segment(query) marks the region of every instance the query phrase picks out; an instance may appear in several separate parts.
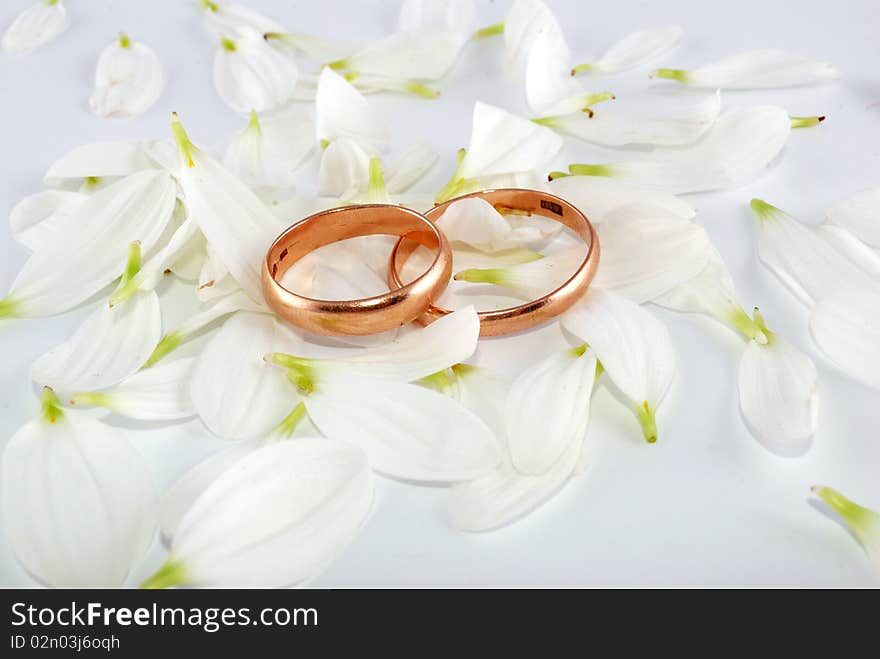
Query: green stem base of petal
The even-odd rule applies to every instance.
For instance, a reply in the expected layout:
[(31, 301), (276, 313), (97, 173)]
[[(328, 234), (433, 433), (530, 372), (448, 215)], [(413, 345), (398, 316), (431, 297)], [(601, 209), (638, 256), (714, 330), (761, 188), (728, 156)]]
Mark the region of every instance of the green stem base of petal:
[(569, 174), (576, 175), (606, 177), (612, 177), (614, 174), (612, 165), (608, 164), (573, 164), (569, 165)]
[(64, 414), (63, 408), (59, 399), (53, 390), (49, 387), (44, 387), (41, 393), (40, 401), (41, 405), (41, 417), (45, 422), (52, 423), (56, 423)]
[(0, 300), (0, 319), (7, 318), (13, 318), (19, 316), (19, 304), (13, 299), (7, 297)]
[(286, 369), (288, 378), (299, 390), (303, 395), (309, 395), (315, 391), (317, 380), (317, 372), (311, 360), (283, 353), (270, 353), (264, 356), (265, 361), (282, 367)]
[(771, 220), (777, 214), (781, 212), (780, 209), (758, 198), (753, 198), (750, 202), (750, 207), (757, 216), (759, 220), (764, 221)]
[(75, 394), (69, 402), (73, 405), (81, 405), (99, 407), (110, 407), (111, 397), (109, 394), (100, 392), (84, 392)]
[(169, 558), (159, 569), (158, 571), (140, 585), (140, 589), (162, 589), (184, 584), (188, 581), (185, 568), (182, 563), (171, 558)]
[(485, 283), (504, 286), (508, 286), (507, 276), (508, 274), (506, 268), (471, 268), (459, 272), (454, 275), (454, 280), (475, 283)]
[(655, 410), (651, 409), (647, 401), (645, 401), (640, 405), (636, 406), (635, 411), (637, 417), (640, 423), (645, 440), (649, 443), (655, 443), (658, 436), (655, 415)]
[(733, 327), (743, 335), (748, 340), (754, 340), (760, 344), (767, 344), (767, 339), (759, 325), (754, 321), (748, 315), (742, 308), (737, 306), (730, 315), (730, 321)]
[(275, 437), (279, 439), (286, 439), (291, 437), (299, 423), (306, 415), (307, 411), (304, 402), (300, 401), (284, 419), (276, 425), (272, 432)]
[(821, 116), (810, 116), (802, 117), (790, 116), (791, 129), (813, 127), (818, 125), (825, 120), (825, 115)]
[(574, 66), (570, 71), (571, 76), (575, 76), (592, 71), (595, 67), (595, 65), (591, 63), (582, 63), (582, 64)]
[(878, 517), (878, 514), (871, 510), (855, 503), (847, 498), (838, 491), (829, 487), (815, 485), (811, 487), (811, 491), (819, 497), (829, 506), (842, 516), (858, 535), (865, 525)]
[(180, 345), (186, 338), (186, 334), (179, 331), (174, 331), (164, 335), (145, 363), (143, 368), (151, 367)]
[(193, 155), (196, 150), (196, 148), (189, 138), (176, 112), (172, 113), (171, 127), (171, 131), (182, 157), (187, 161), (188, 167), (192, 168), (195, 164), (193, 159)]
[(454, 391), (455, 385), (454, 371), (450, 371), (450, 369), (445, 369), (424, 377), (417, 381), (420, 384), (433, 389), (441, 393), (448, 395)]
[(478, 39), (486, 38), (503, 34), (505, 27), (504, 22), (500, 22), (480, 29), (474, 33), (473, 38)]
[(659, 68), (649, 74), (651, 78), (657, 78), (675, 80), (679, 82), (686, 83), (691, 82), (691, 75), (689, 71), (685, 70), (665, 68)]
[(439, 98), (440, 92), (423, 84), (413, 81), (407, 81), (403, 86), (404, 91), (422, 98), (433, 100)]

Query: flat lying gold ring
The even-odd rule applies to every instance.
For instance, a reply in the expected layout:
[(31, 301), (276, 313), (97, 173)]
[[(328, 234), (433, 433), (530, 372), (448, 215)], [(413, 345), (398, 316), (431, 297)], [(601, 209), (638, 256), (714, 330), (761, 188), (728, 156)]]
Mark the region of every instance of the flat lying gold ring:
[[(324, 211), (305, 218), (282, 232), (268, 250), (262, 266), (262, 289), (268, 305), (291, 324), (313, 333), (325, 335), (362, 335), (380, 333), (407, 323), (419, 317), (444, 290), (450, 280), (452, 264), (450, 247), (445, 237), (431, 221), (419, 213), (399, 206), (377, 204), (348, 206)], [(319, 247), (350, 238), (375, 234), (386, 234), (406, 238), (409, 243), (435, 249), (436, 256), (426, 271), (407, 285), (395, 285), (390, 292), (367, 298), (352, 300), (320, 300), (299, 295), (285, 288), (279, 283), (283, 275), (295, 262)]]
[[(450, 200), (429, 210), (425, 216), (437, 223), (450, 205), (461, 199), (472, 197), (482, 198), (502, 213), (509, 212), (526, 215), (538, 215), (556, 220), (574, 231), (588, 245), (587, 254), (572, 276), (558, 288), (544, 296), (520, 306), (479, 313), (481, 336), (497, 336), (521, 331), (544, 322), (563, 313), (578, 301), (587, 290), (599, 263), (600, 250), (598, 238), (593, 227), (584, 214), (567, 201), (553, 195), (539, 191), (522, 189), (497, 189), (470, 194)], [(389, 264), (389, 283), (392, 287), (402, 285), (400, 274), (402, 267), (419, 245), (402, 237), (393, 248)], [(428, 324), (452, 311), (431, 305), (418, 320), (423, 324)]]

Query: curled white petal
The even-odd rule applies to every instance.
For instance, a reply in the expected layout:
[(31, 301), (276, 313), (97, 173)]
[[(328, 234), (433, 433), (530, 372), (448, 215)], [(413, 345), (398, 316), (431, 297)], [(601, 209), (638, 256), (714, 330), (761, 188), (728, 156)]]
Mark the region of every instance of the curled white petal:
[(839, 70), (827, 63), (813, 60), (781, 50), (764, 49), (743, 52), (712, 62), (691, 70), (661, 69), (653, 74), (659, 77), (669, 78), (698, 87), (736, 89), (782, 88), (825, 83), (839, 77)]
[(540, 216), (530, 217), (524, 222), (520, 216), (504, 216), (485, 200), (477, 197), (472, 197), (457, 201), (449, 205), (444, 213), (437, 221), (451, 243), (469, 246), (481, 251), (491, 253), (525, 246), (554, 236), (562, 226), (554, 221), (541, 222)]
[(875, 511), (855, 503), (833, 488), (822, 486), (812, 486), (811, 491), (819, 497), (843, 518), (850, 530), (862, 546), (875, 569), (880, 573), (880, 515)]
[(692, 144), (702, 137), (713, 125), (720, 114), (721, 108), (720, 92), (690, 103), (671, 116), (644, 116), (619, 110), (610, 103), (598, 105), (586, 111), (579, 111), (543, 119), (541, 123), (563, 133), (604, 146), (617, 147), (632, 144), (667, 146), (680, 146)]
[(562, 323), (566, 329), (589, 345), (613, 382), (640, 413), (653, 414), (666, 395), (675, 373), (675, 358), (673, 346), (666, 326), (646, 309), (621, 296), (597, 287), (591, 287), (586, 296), (563, 316)]
[(501, 455), (498, 440), (485, 423), (470, 411), (446, 396), (418, 386), (387, 380), (340, 375), (324, 378), (314, 393), (304, 399), (310, 417), (319, 430), (328, 437), (351, 443), (367, 452), (371, 466), (376, 470), (393, 477), (424, 482), (451, 482), (472, 479), (489, 471), (499, 464)]
[[(172, 542), (168, 564), (180, 570), (175, 582), (204, 586), (282, 586), (298, 584), (317, 575), (341, 553), (360, 530), (372, 503), (373, 478), (365, 455), (340, 441), (320, 438), (303, 438), (293, 441), (276, 443), (263, 447), (239, 460), (212, 482), (198, 498), (180, 522)], [(164, 585), (157, 574), (153, 582)]]
[(4, 451), (2, 469), (2, 503), (6, 538), (27, 571), (46, 584), (56, 586), (118, 586), (124, 583), (131, 569), (143, 558), (152, 542), (156, 526), (156, 496), (149, 472), (140, 456), (121, 431), (74, 411), (65, 411), (53, 421), (42, 418), (28, 422), (10, 440)]
[(684, 219), (693, 219), (696, 215), (695, 209), (682, 199), (661, 191), (636, 185), (622, 180), (589, 176), (566, 176), (550, 180), (549, 187), (551, 192), (567, 200), (584, 213), (593, 224), (599, 224), (609, 218), (624, 217), (620, 215), (611, 215), (611, 211), (628, 204), (648, 204), (659, 207)]
[(15, 54), (25, 54), (51, 41), (66, 30), (70, 22), (64, 4), (59, 0), (41, 0), (16, 16), (13, 22), (5, 31), (2, 38), (2, 48), (7, 52)]
[(817, 428), (819, 400), (819, 388), (817, 372), (815, 366), (809, 357), (778, 335), (764, 332), (769, 335), (767, 344), (763, 345), (750, 341), (740, 360), (739, 371), (739, 393), (741, 410), (750, 429), (769, 449), (782, 454), (794, 454), (802, 452), (808, 445)]
[(138, 143), (122, 142), (98, 142), (84, 144), (74, 148), (52, 163), (43, 180), (49, 186), (56, 187), (78, 184), (90, 177), (102, 179), (113, 179), (156, 167), (155, 163), (143, 148)]
[(739, 186), (758, 176), (780, 153), (790, 134), (790, 118), (783, 108), (772, 106), (754, 106), (725, 112), (702, 139), (687, 149), (659, 148), (640, 160), (618, 162), (602, 165), (572, 166), (572, 173), (617, 177), (676, 194), (681, 194)]
[(845, 373), (876, 389), (880, 389), (880, 307), (880, 292), (876, 291), (842, 289), (816, 303), (810, 314), (810, 330), (817, 345)]
[(164, 421), (185, 419), (194, 416), (196, 412), (190, 393), (195, 358), (187, 357), (156, 366), (137, 372), (110, 389), (98, 392), (90, 391), (75, 395), (71, 402), (80, 405), (93, 405), (103, 407), (128, 418), (151, 421)]
[(406, 191), (426, 174), (436, 161), (438, 157), (437, 152), (429, 145), (417, 143), (408, 147), (396, 155), (385, 169), (384, 174), (388, 194), (394, 195)]
[(69, 218), (75, 208), (86, 199), (88, 195), (71, 191), (50, 189), (25, 197), (10, 211), (10, 224), (13, 238), (33, 251), (37, 250), (56, 241), (58, 237), (66, 232)]
[[(564, 41), (562, 30), (557, 20), (545, 3), (540, 0), (515, 0), (504, 20), (503, 40), (504, 38), (506, 67), (512, 75), (521, 76), (525, 72), (531, 51), (537, 40), (543, 35), (549, 35), (556, 41)], [(560, 67), (564, 69), (569, 62), (560, 62)]]
[(241, 35), (233, 39), (224, 39), (215, 54), (213, 66), (214, 84), (222, 100), (233, 110), (243, 113), (254, 111), (262, 113), (279, 109), (293, 100), (298, 77), (298, 68), (293, 58), (267, 44), (261, 35), (247, 36)]
[(368, 151), (375, 151), (384, 149), (390, 141), (390, 134), (380, 115), (353, 86), (330, 68), (324, 68), (320, 75), (315, 98), (316, 134), (318, 142), (332, 143), (335, 139), (343, 137), (351, 139)]
[(164, 88), (166, 76), (160, 60), (154, 50), (142, 43), (129, 41), (128, 37), (123, 36), (106, 47), (99, 56), (95, 78), (96, 89), (90, 100), (90, 107), (95, 114), (102, 117), (123, 117), (136, 116), (148, 110), (159, 98)]
[(370, 156), (355, 140), (343, 137), (333, 140), (322, 153), (318, 176), (318, 193), (322, 195), (350, 199), (365, 191), (369, 181), (369, 170)]
[(591, 350), (583, 348), (558, 351), (524, 370), (513, 383), (505, 405), (505, 420), (511, 461), (516, 470), (525, 474), (540, 475), (553, 468), (573, 442), (581, 440), (586, 432), (589, 419), (590, 402), (596, 370), (596, 354)]
[(844, 200), (829, 210), (827, 214), (828, 220), (833, 224), (848, 230), (866, 244), (876, 249), (880, 249), (880, 187), (863, 191)]
[(682, 27), (672, 25), (661, 25), (637, 31), (629, 34), (606, 50), (598, 60), (575, 68), (579, 71), (583, 70), (606, 74), (615, 73), (640, 66), (651, 60), (663, 55), (677, 46), (681, 40), (683, 33)]
[(131, 242), (139, 241), (142, 252), (148, 253), (162, 236), (173, 213), (176, 193), (174, 181), (167, 173), (156, 170), (147, 170), (129, 176), (97, 192), (74, 209), (67, 223), (68, 227), (51, 247), (33, 253), (12, 284), (6, 303), (12, 305), (13, 315), (25, 317), (47, 316), (65, 311), (84, 301), (112, 282), (123, 269), (125, 252)]
[(191, 396), (200, 417), (212, 432), (224, 439), (241, 439), (264, 435), (287, 414), (298, 397), (296, 388), (287, 378), (284, 371), (266, 363), (263, 358), (267, 353), (280, 352), (295, 354), (302, 352), (302, 339), (284, 324), (270, 315), (241, 312), (227, 320), (217, 333), (213, 336), (198, 357), (191, 384)]
[(639, 303), (652, 300), (697, 275), (706, 267), (713, 249), (708, 235), (704, 228), (660, 207), (646, 204), (629, 204), (611, 212), (597, 229), (601, 251), (601, 265), (594, 280), (595, 285), (612, 290)]
[(295, 172), (314, 147), (314, 127), (312, 121), (304, 116), (290, 115), (258, 119), (253, 114), (248, 126), (236, 134), (227, 145), (223, 154), (223, 165), (252, 187), (292, 188), (295, 181)]

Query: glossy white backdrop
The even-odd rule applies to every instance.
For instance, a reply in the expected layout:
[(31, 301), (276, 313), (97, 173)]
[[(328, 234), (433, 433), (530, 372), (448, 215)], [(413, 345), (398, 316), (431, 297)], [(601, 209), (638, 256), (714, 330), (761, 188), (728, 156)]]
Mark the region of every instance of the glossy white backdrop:
[[(660, 438), (656, 446), (644, 443), (634, 417), (603, 388), (595, 395), (589, 438), (593, 459), (589, 470), (533, 516), (497, 532), (473, 535), (452, 531), (446, 519), (446, 490), (379, 480), (372, 515), (362, 534), (313, 586), (838, 585), (875, 585), (879, 582), (855, 540), (809, 493), (811, 483), (831, 484), (856, 501), (880, 509), (880, 395), (834, 371), (809, 341), (806, 311), (757, 260), (749, 198), (758, 196), (809, 222), (820, 222), (830, 204), (880, 181), (880, 43), (876, 38), (880, 8), (874, 0), (828, 3), (821, 0), (743, 0), (726, 4), (679, 0), (656, 3), (633, 0), (548, 0), (566, 31), (577, 60), (585, 60), (633, 29), (673, 21), (686, 29), (682, 47), (656, 63), (685, 69), (747, 48), (778, 47), (836, 64), (845, 76), (839, 83), (801, 89), (726, 93), (724, 107), (773, 102), (795, 115), (827, 114), (828, 120), (819, 128), (794, 132), (780, 160), (763, 177), (738, 190), (688, 196), (735, 277), (743, 306), (759, 304), (770, 326), (815, 357), (821, 378), (820, 423), (812, 449), (802, 458), (780, 458), (763, 449), (744, 428), (737, 404), (736, 372), (742, 341), (709, 319), (655, 310), (669, 326), (678, 353), (678, 376), (658, 418)], [(178, 111), (196, 143), (217, 144), (245, 123), (218, 98), (210, 78), (214, 43), (203, 28), (195, 0), (67, 0), (73, 25), (53, 43), (19, 59), (0, 54), (0, 209), (5, 215), (22, 196), (40, 189), (42, 174), (55, 158), (77, 144), (98, 141), (167, 137), (169, 112)], [(418, 189), (438, 189), (453, 171), (456, 148), (467, 145), (473, 101), (480, 99), (526, 115), (523, 87), (505, 77), (500, 67), (501, 44), (497, 38), (471, 44), (450, 76), (440, 83), (442, 98), (432, 102), (389, 93), (370, 97), (392, 126), (394, 150), (420, 140), (435, 145), (442, 158)], [(170, 74), (169, 87), (146, 115), (132, 120), (102, 120), (90, 114), (88, 103), (97, 55), (121, 30), (155, 48)], [(88, 312), (82, 308), (58, 318), (0, 323), (0, 446), (39, 408), (28, 374), (30, 362), (66, 337)], [(395, 28), (397, 2), (251, 0), (247, 3), (295, 30), (328, 36), (377, 37)], [(221, 446), (196, 420), (181, 426), (126, 423), (162, 489), (196, 460)], [(481, 341), (477, 362), (510, 375), (565, 340), (556, 324), (514, 339)], [(646, 68), (609, 78), (597, 78), (590, 88), (624, 95), (667, 89), (676, 83), (648, 81)], [(0, 291), (5, 292), (27, 255), (0, 221)], [(569, 141), (559, 162), (608, 162), (626, 155)], [(16, 561), (0, 532), (0, 585), (34, 585)], [(166, 329), (180, 321), (184, 287), (172, 284), (165, 316)], [(164, 553), (158, 545), (130, 579), (134, 585), (158, 568)], [(485, 25), (501, 20), (509, 2), (477, 2)], [(6, 0), (0, 9), (1, 28), (34, 0)], [(313, 189), (317, 160), (302, 167), (300, 192)]]

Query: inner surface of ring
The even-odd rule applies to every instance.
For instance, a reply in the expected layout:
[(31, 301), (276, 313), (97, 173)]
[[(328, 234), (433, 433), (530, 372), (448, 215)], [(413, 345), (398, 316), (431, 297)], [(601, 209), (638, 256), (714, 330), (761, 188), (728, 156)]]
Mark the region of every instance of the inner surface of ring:
[(281, 278), (297, 261), (320, 247), (351, 238), (372, 235), (388, 235), (402, 237), (415, 247), (421, 245), (436, 251), (435, 260), (439, 257), (439, 234), (426, 225), (425, 220), (418, 214), (402, 207), (366, 205), (343, 207), (308, 217), (287, 229), (273, 244), (266, 257), (269, 271), (276, 283), (291, 294), (299, 295), (281, 285)]
[[(584, 222), (584, 216), (569, 203), (561, 203), (557, 197), (534, 190), (505, 189), (476, 193), (465, 197), (477, 196), (489, 202), (500, 214), (537, 215), (558, 221), (576, 233), (586, 244), (587, 249), (584, 261), (589, 258), (592, 248), (592, 233), (588, 222)], [(409, 258), (419, 246), (419, 242), (406, 239), (399, 242), (394, 253), (393, 273), (395, 281), (403, 283), (402, 269)], [(429, 210), (425, 215), (436, 223), (452, 203), (457, 199)]]

